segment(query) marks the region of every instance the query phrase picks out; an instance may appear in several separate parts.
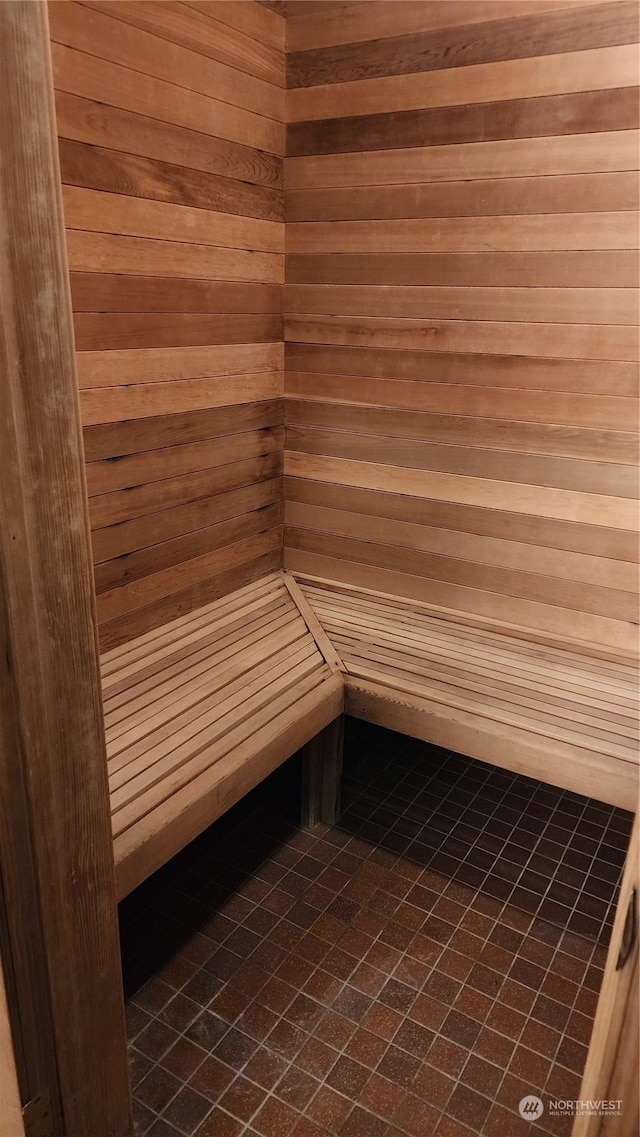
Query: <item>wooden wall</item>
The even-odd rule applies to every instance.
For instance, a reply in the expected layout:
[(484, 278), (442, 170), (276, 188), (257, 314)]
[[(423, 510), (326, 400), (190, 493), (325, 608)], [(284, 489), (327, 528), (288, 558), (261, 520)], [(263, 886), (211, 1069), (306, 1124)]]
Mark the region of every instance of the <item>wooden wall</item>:
[(282, 289), (284, 262), (284, 18), (253, 0), (157, 3), (152, 0), (107, 0), (83, 3), (53, 0), (50, 17), (62, 178), (85, 442), (99, 619), (103, 647), (117, 644), (272, 569), (281, 564), (283, 402)]
[(288, 4), (287, 284), (285, 290), (286, 388), (286, 564), (295, 569), (599, 643), (628, 647), (634, 638), (637, 543), (632, 533), (636, 517), (637, 321), (637, 113), (638, 6), (633, 2), (592, 3), (587, 0), (401, 0), (349, 3), (303, 1)]

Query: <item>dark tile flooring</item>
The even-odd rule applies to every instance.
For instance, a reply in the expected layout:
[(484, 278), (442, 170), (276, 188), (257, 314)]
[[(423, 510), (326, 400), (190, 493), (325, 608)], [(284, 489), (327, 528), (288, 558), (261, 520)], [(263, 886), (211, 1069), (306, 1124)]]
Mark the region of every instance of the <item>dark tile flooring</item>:
[(342, 817), (337, 827), (302, 831), (297, 824), (299, 768), (294, 758), (120, 906), (136, 1134), (152, 1137), (335, 1137), (510, 1137), (569, 1134), (572, 1119), (544, 1116), (533, 1124), (518, 1115), (518, 1102), (526, 1094), (571, 1099), (578, 1095), (631, 821), (628, 813), (361, 723), (348, 723)]

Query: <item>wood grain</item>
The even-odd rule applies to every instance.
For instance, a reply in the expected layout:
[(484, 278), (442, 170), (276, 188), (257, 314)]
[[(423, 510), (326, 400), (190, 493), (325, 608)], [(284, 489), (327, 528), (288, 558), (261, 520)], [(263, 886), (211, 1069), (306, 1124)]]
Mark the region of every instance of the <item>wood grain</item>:
[(396, 598), (404, 597), (444, 607), (470, 618), (480, 615), (492, 620), (501, 620), (518, 626), (524, 630), (535, 629), (536, 634), (553, 635), (592, 645), (602, 654), (609, 651), (632, 660), (637, 636), (630, 625), (606, 618), (576, 611), (564, 611), (558, 607), (461, 586), (330, 556), (324, 554), (286, 548), (285, 567), (299, 576), (319, 576), (330, 581), (343, 583), (387, 593)]
[(637, 171), (638, 131), (613, 131), (572, 137), (504, 140), (434, 147), (420, 147), (397, 151), (293, 157), (285, 160), (288, 190), (435, 183), (468, 180), (532, 177), (625, 171)]
[(492, 447), (504, 453), (555, 455), (568, 459), (567, 469), (574, 459), (581, 459), (635, 465), (638, 453), (638, 441), (635, 432), (597, 428), (595, 421), (587, 427), (565, 426), (549, 423), (530, 423), (488, 418), (482, 421), (470, 416), (423, 413), (349, 403), (326, 403), (319, 400), (296, 400), (290, 397), (285, 404), (286, 427), (289, 432), (296, 427), (311, 427), (339, 431), (345, 434), (365, 434), (378, 436), (388, 443), (419, 439), (433, 444), (454, 443), (465, 445), (472, 439), (475, 445)]
[(67, 240), (71, 271), (158, 276), (227, 280), (261, 281), (269, 284), (282, 282), (284, 275), (283, 257), (275, 254), (191, 244), (186, 242), (176, 242), (133, 237), (124, 235), (95, 233), (69, 229)]
[(302, 314), (360, 315), (368, 317), (437, 318), (449, 320), (492, 320), (498, 310), (504, 322), (594, 324), (638, 326), (638, 290), (629, 288), (562, 288), (508, 287), (474, 288), (418, 287), (379, 285), (349, 286), (308, 284), (298, 285), (288, 284), (285, 289), (285, 306)]
[(282, 122), (284, 102), (282, 88), (246, 72), (214, 60), (171, 39), (159, 35), (154, 27), (146, 31), (118, 19), (113, 5), (100, 12), (83, 4), (67, 0), (64, 4), (54, 0), (48, 5), (52, 40), (95, 57), (98, 44), (101, 58), (140, 73), (140, 61), (144, 59), (144, 73), (183, 88), (229, 103)]
[(628, 211), (599, 213), (575, 213), (569, 227), (564, 215), (547, 214), (541, 215), (429, 219), (417, 221), (404, 219), (369, 222), (346, 221), (297, 223), (287, 226), (287, 250), (295, 254), (335, 252), (346, 253), (370, 253), (380, 251), (392, 253), (455, 251), (468, 252), (484, 251), (488, 243), (491, 250), (497, 251), (623, 250), (636, 249), (639, 240), (634, 216)]
[[(455, 531), (360, 514), (336, 508), (304, 506), (294, 502), (286, 502), (286, 523), (294, 530), (313, 530), (325, 534), (332, 541), (334, 537), (352, 538), (375, 545), (397, 546), (440, 558), (441, 571), (456, 564), (457, 571), (464, 572), (464, 564), (472, 564), (479, 585), (484, 576), (498, 590), (502, 580), (509, 581), (518, 588), (517, 595), (525, 595), (516, 575), (526, 563), (528, 573), (554, 580), (524, 581), (524, 590), (536, 586), (548, 598), (556, 589), (556, 595), (563, 596), (562, 582), (570, 579), (573, 599), (582, 605), (588, 599), (607, 603), (606, 588), (634, 594), (638, 585), (638, 566), (607, 558), (598, 558), (541, 548), (514, 541), (482, 537), (475, 534), (460, 534)], [(578, 584), (596, 585), (596, 590), (580, 595)], [(489, 572), (487, 566), (493, 566), (499, 571)], [(611, 611), (605, 608), (604, 615), (611, 615)]]
[(94, 531), (92, 535), (93, 556), (96, 566), (142, 549), (147, 549), (162, 541), (168, 541), (235, 517), (282, 502), (282, 486), (279, 478), (273, 478), (208, 498), (203, 498), (153, 514)]
[[(301, 478), (287, 477), (285, 492), (287, 509), (298, 502), (330, 509), (343, 508), (352, 513), (428, 527), (495, 538), (538, 547), (541, 557), (550, 548), (581, 554), (589, 558), (620, 560), (636, 565), (640, 556), (635, 534), (609, 528), (605, 524), (594, 525), (534, 518), (530, 515), (521, 515), (494, 507), (476, 507), (457, 503), (397, 495), (387, 491), (377, 491)], [(536, 555), (532, 550), (527, 556)]]
[(213, 122), (218, 137), (279, 154), (284, 153), (284, 127), (282, 123), (236, 106), (227, 101), (213, 99), (208, 96), (133, 70), (59, 44), (52, 44), (52, 55), (55, 82), (59, 89), (72, 94), (197, 131), (208, 133)]
[(98, 596), (113, 589), (213, 552), (224, 547), (282, 525), (283, 515), (283, 502), (278, 502), (264, 508), (253, 507), (249, 512), (220, 521), (166, 540), (156, 540), (152, 546), (121, 554), (117, 558), (96, 565), (95, 572), (96, 592)]
[[(427, 357), (420, 349), (378, 350), (362, 347), (291, 343), (286, 345), (287, 380), (289, 392), (294, 393), (293, 378), (297, 372), (446, 383), (456, 385), (520, 389), (524, 392), (540, 390), (637, 397), (636, 370), (634, 364), (621, 362), (602, 362), (567, 359), (539, 359), (523, 356), (504, 356), (490, 353), (479, 356), (461, 353), (430, 353)], [(342, 386), (348, 395), (340, 401), (377, 402), (359, 397), (366, 388), (352, 383)], [(628, 403), (624, 413), (632, 413), (633, 403)]]
[(623, 430), (636, 421), (638, 406), (637, 397), (578, 396), (546, 391), (542, 392), (500, 387), (496, 391), (489, 387), (437, 382), (437, 375), (422, 383), (404, 382), (352, 378), (347, 388), (343, 377), (310, 374), (288, 373), (287, 378), (287, 392), (290, 396), (344, 403), (365, 404), (419, 412), (438, 413), (483, 419), (492, 418), (518, 422), (534, 422), (602, 429)]
[[(359, 188), (290, 191), (287, 200), (287, 217), (289, 221), (375, 220), (412, 217), (421, 218), (444, 216), (479, 216), (583, 212), (619, 210), (637, 210), (639, 201), (638, 174), (631, 172), (615, 173), (560, 175), (554, 177), (503, 179), (450, 182), (444, 187), (439, 184), (400, 185)], [(292, 272), (297, 261), (292, 255)]]
[(114, 1137), (128, 1137), (132, 1126), (95, 616), (63, 220), (58, 171), (46, 7), (42, 3), (18, 2), (0, 7), (0, 147), (0, 219), (3, 285), (0, 297), (0, 430), (2, 530), (0, 534), (0, 869), (3, 915), (2, 953), (4, 974), (11, 967), (12, 1009), (22, 1102), (41, 1095), (50, 1102), (47, 1125), (72, 1137), (109, 1132)]
[(394, 38), (401, 34), (427, 31), (442, 27), (448, 28), (566, 8), (576, 8), (581, 3), (594, 4), (597, 0), (515, 0), (435, 0), (427, 6), (420, 0), (405, 0), (400, 8), (394, 0), (373, 0), (365, 6), (358, 0), (333, 4), (325, 0), (317, 5), (305, 0), (299, 5), (290, 6), (287, 23), (288, 48), (292, 52), (306, 51), (321, 47), (379, 39)]
[(225, 493), (230, 490), (278, 476), (282, 473), (282, 452), (272, 452), (260, 456), (209, 468), (171, 478), (162, 479), (93, 498), (89, 504), (89, 513), (92, 530), (120, 523), (199, 499)]
[[(256, 4), (222, 0), (217, 7), (178, 3), (80, 4), (70, 1), (51, 5), (58, 130), (83, 421), (93, 506), (92, 524), (98, 527), (96, 580), (102, 596), (128, 586), (145, 599), (122, 609), (100, 606), (109, 641), (135, 635), (142, 622), (169, 619), (173, 610), (216, 591), (215, 581), (189, 575), (189, 562), (206, 565), (227, 591), (234, 587), (234, 566), (248, 574), (277, 557), (276, 533), (281, 535), (283, 382), (282, 282), (284, 277), (284, 21)], [(125, 628), (128, 613), (141, 608), (145, 614)], [(159, 582), (153, 594), (144, 593), (146, 579)], [(251, 544), (269, 533), (268, 545)]]
[(198, 411), (190, 410), (182, 414), (174, 414), (143, 419), (131, 419), (106, 423), (85, 428), (83, 434), (86, 463), (127, 454), (136, 454), (170, 445), (183, 444), (263, 428), (280, 426), (283, 421), (283, 404), (280, 399), (266, 402), (254, 401)]
[(282, 190), (230, 179), (226, 177), (91, 144), (59, 138), (59, 150), (62, 176), (64, 184), (82, 186), (108, 192), (213, 210), (228, 214), (262, 218), (273, 221), (284, 221), (284, 194)]
[(105, 389), (92, 389), (82, 392), (81, 399), (82, 422), (84, 426), (136, 419), (154, 418), (159, 415), (170, 415), (216, 407), (239, 406), (246, 403), (279, 398), (283, 395), (283, 374), (278, 372), (260, 372), (254, 375), (235, 377), (230, 391), (223, 379), (195, 380), (187, 382), (139, 383), (133, 387), (112, 385)]
[(104, 273), (72, 273), (70, 279), (74, 313), (106, 313), (127, 312), (137, 313), (232, 314), (279, 314), (282, 309), (282, 293), (280, 287), (253, 283), (238, 283), (156, 277), (141, 277)]
[(569, 135), (638, 128), (638, 90), (630, 87), (512, 100), (464, 106), (393, 112), (290, 124), (287, 134), (287, 154), (291, 156), (397, 149), (428, 145), (434, 146), (517, 138)]
[(251, 147), (164, 122), (157, 119), (107, 106), (95, 101), (58, 91), (56, 97), (56, 110), (59, 135), (64, 138), (126, 152), (272, 188), (283, 188), (282, 159)]
[(113, 15), (125, 22), (152, 32), (156, 35), (277, 86), (284, 86), (282, 45), (278, 48), (263, 40), (257, 30), (250, 35), (217, 21), (213, 15), (205, 15), (197, 9), (170, 0), (160, 3), (155, 0), (119, 0), (116, 10), (108, 0), (86, 0), (87, 7)]
[(362, 346), (396, 350), (402, 348), (459, 352), (471, 352), (513, 355), (521, 351), (523, 355), (540, 357), (632, 361), (637, 360), (640, 345), (635, 330), (613, 325), (598, 326), (563, 324), (525, 324), (453, 320), (445, 321), (349, 316), (309, 316), (295, 314), (285, 317), (285, 340)]
[(619, 3), (595, 5), (585, 10), (581, 8), (540, 13), (412, 34), (290, 53), (287, 58), (287, 86), (292, 87), (310, 87), (327, 82), (338, 83), (352, 80), (467, 66), (490, 62), (620, 45), (638, 41), (638, 14), (636, 4), (623, 1)]
[(237, 343), (279, 341), (282, 335), (282, 321), (279, 315), (244, 313), (228, 313), (224, 311), (209, 314), (178, 313), (105, 313), (78, 313), (74, 320), (77, 351), (106, 351), (123, 349), (130, 345), (140, 348), (184, 347), (227, 343), (230, 339)]
[(294, 477), (304, 477), (376, 490), (490, 508), (492, 501), (500, 500), (504, 510), (586, 524), (599, 524), (605, 515), (608, 527), (635, 532), (637, 520), (637, 508), (632, 501), (596, 494), (570, 491), (448, 473), (418, 473), (410, 469), (359, 460), (300, 454), (289, 450), (285, 455), (285, 474)]
[[(295, 122), (445, 106), (489, 102), (501, 99), (530, 98), (579, 91), (590, 91), (637, 84), (637, 49), (634, 44), (616, 47), (564, 52), (524, 59), (508, 60), (437, 71), (382, 77), (372, 82), (368, 79), (287, 90), (287, 122)], [(500, 0), (503, 12), (505, 0)]]
[(213, 350), (199, 347), (173, 349), (169, 348), (128, 349), (106, 356), (100, 352), (83, 352), (78, 354), (77, 365), (79, 387), (84, 388), (96, 388), (124, 384), (168, 382), (279, 370), (284, 366), (282, 344), (229, 344), (216, 346)]
[(123, 235), (190, 244), (265, 251), (269, 253), (284, 253), (284, 240), (282, 226), (277, 223), (251, 218), (241, 218), (208, 209), (202, 210), (191, 207), (151, 201), (71, 186), (63, 188), (63, 202), (68, 230)]

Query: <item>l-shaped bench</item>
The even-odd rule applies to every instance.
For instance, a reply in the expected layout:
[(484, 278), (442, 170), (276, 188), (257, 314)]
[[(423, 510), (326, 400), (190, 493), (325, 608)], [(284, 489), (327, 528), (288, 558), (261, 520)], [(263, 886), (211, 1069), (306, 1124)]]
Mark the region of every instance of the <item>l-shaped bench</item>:
[(335, 821), (339, 808), (343, 712), (627, 809), (637, 807), (639, 766), (637, 673), (631, 661), (586, 644), (566, 644), (550, 636), (339, 583), (279, 571), (102, 655), (102, 675), (111, 806), (118, 896), (125, 896), (297, 750), (304, 749), (304, 821)]

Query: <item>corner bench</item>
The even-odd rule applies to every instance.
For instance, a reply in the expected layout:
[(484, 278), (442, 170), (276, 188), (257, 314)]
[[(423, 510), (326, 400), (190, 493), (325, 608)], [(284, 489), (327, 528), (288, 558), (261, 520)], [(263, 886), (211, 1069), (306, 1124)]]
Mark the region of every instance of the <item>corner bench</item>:
[(339, 811), (343, 712), (633, 811), (638, 795), (638, 716), (637, 675), (631, 664), (586, 645), (560, 643), (552, 637), (332, 581), (277, 572), (104, 654), (101, 659), (108, 770), (118, 897), (125, 896), (296, 751), (303, 750), (303, 819), (333, 822)]

